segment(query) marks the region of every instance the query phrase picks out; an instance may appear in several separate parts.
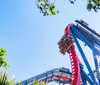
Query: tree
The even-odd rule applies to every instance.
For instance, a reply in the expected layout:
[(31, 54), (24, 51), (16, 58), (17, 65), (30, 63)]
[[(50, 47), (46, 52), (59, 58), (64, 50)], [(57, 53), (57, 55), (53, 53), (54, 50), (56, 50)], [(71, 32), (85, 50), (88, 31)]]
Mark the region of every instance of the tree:
[(15, 80), (9, 81), (8, 82), (8, 77), (6, 71), (4, 74), (1, 70), (0, 75), (0, 85), (14, 85), (15, 83), (14, 84)]
[[(41, 13), (45, 16), (56, 15), (56, 14), (60, 12), (58, 10), (54, 10), (56, 9), (56, 5), (55, 4), (56, 0), (53, 1), (55, 2), (51, 3), (50, 0), (37, 0), (35, 1), (37, 6), (40, 11), (40, 13)], [(96, 13), (99, 9), (100, 11), (100, 0), (87, 0), (87, 6), (86, 6), (88, 11), (91, 11), (93, 9)], [(74, 4), (76, 0), (69, 0), (71, 4)]]
[(6, 68), (10, 67), (9, 66), (7, 59), (5, 58), (6, 54), (6, 50), (4, 48), (0, 48), (0, 67)]
[[(16, 85), (15, 79), (9, 80), (8, 78), (8, 74), (5, 72), (0, 71), (0, 85)], [(17, 85), (21, 85), (19, 82)]]
[(55, 15), (60, 12), (59, 11), (54, 9), (56, 8), (55, 1), (53, 2), (55, 3), (50, 3), (50, 1), (48, 0), (36, 0), (36, 4), (40, 11), (40, 13), (41, 13), (45, 16)]
[[(7, 73), (2, 71), (3, 70), (0, 70), (0, 85), (16, 85), (16, 83), (15, 79), (9, 80), (8, 78), (8, 74)], [(7, 51), (3, 48), (0, 48), (0, 68), (2, 68), (2, 69), (5, 68), (7, 69), (9, 66), (7, 59), (5, 58), (6, 54)], [(17, 85), (21, 85), (19, 82)]]
[(38, 80), (35, 82), (33, 81), (32, 85), (46, 85), (48, 84), (40, 80)]
[(100, 10), (100, 0), (88, 0), (87, 8), (90, 12), (92, 9), (96, 12), (99, 10)]

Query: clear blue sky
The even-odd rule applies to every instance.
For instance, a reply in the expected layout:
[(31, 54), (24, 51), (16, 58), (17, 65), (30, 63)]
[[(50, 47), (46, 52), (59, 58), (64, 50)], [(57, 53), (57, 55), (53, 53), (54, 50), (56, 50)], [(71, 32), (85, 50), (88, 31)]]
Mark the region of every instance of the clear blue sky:
[[(88, 12), (86, 9), (86, 2), (83, 0), (77, 0), (76, 4), (75, 5), (71, 5), (67, 0), (63, 1), (61, 0), (57, 0), (56, 5), (57, 3), (57, 8), (60, 12), (57, 16), (45, 17), (40, 14), (39, 11), (36, 6), (34, 0), (0, 0), (0, 47), (4, 47), (7, 51), (7, 58), (9, 62), (10, 66), (10, 67), (8, 70), (10, 77), (13, 73), (15, 76), (15, 77), (18, 81), (22, 81), (23, 80), (39, 74), (54, 68), (65, 67), (70, 69), (70, 66), (69, 57), (67, 53), (64, 57), (63, 55), (59, 53), (59, 51), (57, 43), (63, 34), (64, 33), (64, 29), (68, 23), (73, 23), (75, 19), (82, 19), (89, 23), (90, 27), (91, 27), (99, 33), (100, 33), (100, 12), (96, 13), (92, 11), (93, 12)], [(89, 50), (87, 49), (86, 51), (87, 57), (91, 65), (92, 66), (93, 66), (93, 62), (92, 62)]]

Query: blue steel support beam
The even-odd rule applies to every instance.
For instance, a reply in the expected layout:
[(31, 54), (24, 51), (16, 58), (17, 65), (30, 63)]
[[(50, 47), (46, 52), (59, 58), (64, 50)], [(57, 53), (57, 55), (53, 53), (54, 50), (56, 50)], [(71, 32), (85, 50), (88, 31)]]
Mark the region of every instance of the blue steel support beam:
[[(70, 32), (71, 31), (73, 37), (76, 44), (81, 55), (88, 70), (90, 74), (91, 80), (92, 78), (95, 83), (96, 81), (94, 75), (91, 68), (89, 64), (83, 51), (77, 39), (76, 40), (76, 36), (73, 32), (71, 28)], [(96, 85), (98, 85), (97, 83)]]
[(100, 77), (98, 77), (98, 81), (99, 85), (100, 85)]
[(96, 72), (97, 77), (99, 85), (100, 85), (100, 77), (98, 77), (98, 65), (99, 67), (96, 54), (93, 52), (94, 59)]
[(81, 73), (82, 85), (87, 85), (86, 79), (83, 74), (82, 71)]
[[(71, 82), (71, 80), (70, 80), (72, 75), (72, 73), (68, 70), (70, 69), (62, 68), (56, 68), (58, 69), (54, 69), (41, 74), (34, 77), (28, 79), (21, 82), (19, 82), (23, 85), (31, 85), (32, 82), (38, 80), (46, 80), (46, 84), (47, 83), (54, 81), (55, 81), (55, 79), (52, 78), (56, 75), (60, 76), (60, 74), (63, 74), (61, 75), (69, 78), (70, 78), (70, 79), (65, 81), (65, 80), (60, 79), (56, 78), (56, 79), (56, 81), (64, 84), (68, 83), (69, 85)], [(50, 79), (52, 80), (49, 80)]]
[(96, 40), (93, 41), (100, 47), (100, 42)]
[[(93, 52), (94, 62), (95, 63), (96, 75), (98, 75), (98, 63), (96, 54)], [(98, 77), (97, 76), (98, 82), (99, 85), (100, 85), (100, 78)]]
[[(94, 31), (96, 30), (93, 30), (86, 25), (82, 23), (85, 21), (81, 20), (81, 21), (78, 20), (76, 20), (74, 21), (81, 25), (86, 29), (95, 35), (100, 38), (100, 35), (96, 32)], [(85, 22), (85, 23), (86, 23), (87, 22)], [(82, 22), (82, 21), (83, 21), (83, 22)]]
[(98, 69), (98, 63), (96, 54), (93, 52), (93, 56), (95, 65), (96, 72)]
[(81, 70), (85, 69), (84, 68), (82, 64), (80, 64), (80, 69), (82, 82), (82, 85), (87, 85), (87, 83), (86, 79), (81, 71)]
[(84, 71), (84, 70), (81, 69), (81, 73), (83, 74), (85, 79), (91, 84), (89, 85), (95, 85), (93, 81), (91, 81), (91, 80), (88, 76)]
[(98, 55), (100, 55), (100, 51), (93, 46), (87, 39), (84, 39), (86, 38), (82, 35), (80, 34), (82, 33), (78, 32), (77, 28), (76, 30), (74, 26), (73, 26), (71, 27), (75, 34), (84, 42), (85, 42), (85, 44), (89, 46), (92, 51)]

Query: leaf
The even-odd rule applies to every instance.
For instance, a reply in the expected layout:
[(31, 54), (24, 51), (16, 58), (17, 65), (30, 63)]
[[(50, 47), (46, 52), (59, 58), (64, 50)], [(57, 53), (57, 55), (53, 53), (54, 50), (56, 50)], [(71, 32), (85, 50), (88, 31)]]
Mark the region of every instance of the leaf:
[(2, 72), (1, 70), (0, 75), (0, 85), (16, 85), (15, 80), (16, 79), (10, 80), (12, 81), (8, 80), (8, 74), (6, 72)]
[(87, 9), (90, 10), (92, 9), (92, 4), (90, 2), (87, 6)]

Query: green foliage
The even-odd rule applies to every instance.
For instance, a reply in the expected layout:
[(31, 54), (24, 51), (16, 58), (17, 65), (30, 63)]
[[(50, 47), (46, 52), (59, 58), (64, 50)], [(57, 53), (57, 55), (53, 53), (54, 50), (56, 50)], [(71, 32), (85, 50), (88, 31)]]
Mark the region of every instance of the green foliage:
[(55, 3), (50, 3), (49, 0), (36, 0), (36, 4), (40, 11), (40, 14), (41, 12), (44, 16), (57, 15), (55, 14), (59, 13), (59, 11), (54, 9), (56, 8), (56, 7)]
[(7, 61), (5, 57), (6, 55), (6, 50), (4, 48), (0, 48), (0, 67), (6, 68), (9, 67), (8, 61)]
[(38, 80), (35, 82), (33, 81), (32, 85), (46, 85), (48, 84), (40, 80)]
[[(9, 80), (8, 78), (8, 74), (5, 72), (0, 71), (0, 85), (16, 85), (16, 83), (15, 79)], [(21, 85), (19, 82), (17, 85)]]
[(92, 9), (92, 4), (90, 3), (88, 3), (87, 8), (89, 11)]
[(0, 85), (15, 85), (15, 79), (14, 79), (10, 81), (8, 81), (8, 74), (5, 72), (6, 73), (0, 72)]
[(100, 11), (100, 0), (89, 0), (87, 5), (87, 9), (90, 11), (93, 9), (96, 13), (99, 9)]
[[(54, 1), (54, 3), (50, 3), (50, 0), (36, 0), (36, 4), (40, 11), (40, 13), (41, 13), (45, 16), (55, 15), (59, 13), (59, 11), (54, 9), (56, 9), (55, 1), (57, 0)], [(99, 9), (100, 11), (100, 0), (87, 0), (87, 10), (90, 11), (93, 9), (96, 13)], [(69, 0), (71, 4), (74, 4), (76, 0)]]
[[(16, 85), (15, 79), (13, 79), (10, 81), (9, 82), (8, 75), (6, 72), (2, 72), (0, 69), (0, 85)], [(5, 57), (6, 55), (6, 50), (4, 48), (0, 48), (0, 67), (6, 68), (10, 67), (9, 66), (8, 62)], [(17, 85), (21, 85), (19, 82)]]

